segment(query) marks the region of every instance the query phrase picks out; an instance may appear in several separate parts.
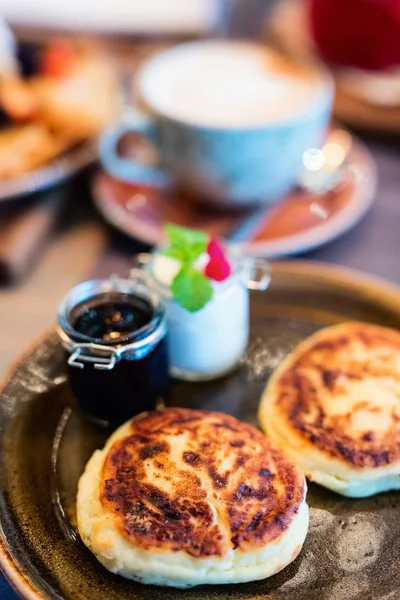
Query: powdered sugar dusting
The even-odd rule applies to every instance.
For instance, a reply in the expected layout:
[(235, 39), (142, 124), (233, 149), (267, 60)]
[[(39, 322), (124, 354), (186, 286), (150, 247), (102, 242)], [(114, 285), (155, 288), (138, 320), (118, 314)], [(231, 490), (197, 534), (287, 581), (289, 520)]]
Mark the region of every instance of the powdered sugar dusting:
[(274, 344), (270, 346), (265, 343), (261, 338), (257, 338), (254, 342), (251, 343), (246, 354), (242, 360), (242, 364), (246, 366), (248, 370), (248, 375), (249, 379), (256, 381), (264, 378), (271, 370), (275, 369), (285, 356), (287, 354), (287, 350)]

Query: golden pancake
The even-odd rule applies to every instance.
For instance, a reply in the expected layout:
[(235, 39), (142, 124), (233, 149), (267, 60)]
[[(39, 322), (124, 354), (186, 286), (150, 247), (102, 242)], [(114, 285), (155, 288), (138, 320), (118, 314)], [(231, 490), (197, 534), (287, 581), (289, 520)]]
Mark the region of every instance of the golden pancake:
[(400, 489), (400, 332), (378, 326), (361, 323), (346, 323), (320, 331), (298, 346), (279, 366), (268, 383), (259, 408), (259, 418), (264, 430), (271, 440), (283, 449), (303, 470), (308, 478), (347, 496), (361, 497), (392, 489)]
[(94, 452), (80, 481), (77, 504), (79, 531), (84, 542), (109, 570), (140, 582), (185, 587), (206, 583), (232, 583), (264, 578), (282, 569), (297, 556), (303, 544), (308, 525), (308, 508), (305, 502), (306, 487), (303, 474), (256, 429), (227, 415), (218, 413), (173, 408), (144, 414), (127, 423), (114, 433), (103, 450)]

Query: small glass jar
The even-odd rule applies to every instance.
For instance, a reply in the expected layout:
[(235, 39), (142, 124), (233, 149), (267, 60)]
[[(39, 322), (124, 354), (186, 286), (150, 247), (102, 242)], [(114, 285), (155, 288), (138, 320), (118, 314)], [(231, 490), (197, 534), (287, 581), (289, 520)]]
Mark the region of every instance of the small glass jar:
[(113, 278), (106, 280), (87, 281), (73, 288), (61, 302), (58, 313), (58, 332), (63, 346), (67, 352), (69, 378), (72, 390), (78, 401), (79, 406), (88, 418), (98, 424), (108, 427), (115, 427), (137, 414), (156, 408), (158, 403), (167, 395), (169, 387), (169, 371), (165, 311), (157, 294), (146, 285), (142, 277), (131, 280)]
[(137, 265), (147, 273), (155, 290), (164, 302), (168, 326), (168, 340), (170, 367), (170, 373), (174, 378), (192, 381), (205, 381), (220, 377), (232, 371), (239, 363), (247, 347), (249, 336), (249, 289), (264, 290), (268, 287), (270, 279), (268, 263), (261, 259), (244, 258), (238, 248), (230, 247), (229, 258), (233, 273), (223, 282), (213, 282), (213, 298), (198, 312), (190, 312), (180, 306), (173, 298), (169, 287), (163, 280), (163, 266), (160, 261), (170, 261), (157, 250), (151, 254), (141, 254), (137, 259)]

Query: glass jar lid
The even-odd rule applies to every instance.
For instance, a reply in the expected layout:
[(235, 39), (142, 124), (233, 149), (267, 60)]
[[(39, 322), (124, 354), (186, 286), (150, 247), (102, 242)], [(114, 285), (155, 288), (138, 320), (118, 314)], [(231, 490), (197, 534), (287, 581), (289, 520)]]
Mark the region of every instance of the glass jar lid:
[[(147, 355), (159, 342), (166, 334), (166, 320), (163, 306), (158, 295), (146, 284), (145, 277), (138, 274), (135, 279), (126, 279), (115, 277), (108, 279), (86, 281), (73, 288), (64, 298), (61, 302), (58, 311), (58, 332), (63, 346), (70, 354), (68, 365), (83, 369), (85, 363), (92, 363), (96, 369), (105, 370), (111, 370), (122, 357), (131, 360), (137, 360)], [(146, 312), (145, 322), (115, 335), (115, 337), (98, 335), (87, 328), (77, 327), (78, 320), (82, 314), (90, 316), (96, 308), (108, 302), (117, 302), (121, 304), (133, 305), (133, 301), (141, 303)]]

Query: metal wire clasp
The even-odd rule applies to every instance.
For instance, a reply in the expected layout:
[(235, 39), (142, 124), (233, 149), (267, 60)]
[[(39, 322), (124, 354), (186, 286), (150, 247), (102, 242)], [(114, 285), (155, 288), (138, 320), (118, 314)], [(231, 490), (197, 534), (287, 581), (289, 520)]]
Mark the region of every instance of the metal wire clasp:
[[(95, 369), (102, 370), (112, 370), (119, 358), (118, 353), (114, 348), (93, 344), (80, 344), (75, 347), (68, 359), (68, 365), (75, 368), (84, 369), (84, 363), (92, 363)], [(91, 354), (92, 351), (96, 351), (96, 355)], [(89, 352), (85, 354), (85, 350)]]

